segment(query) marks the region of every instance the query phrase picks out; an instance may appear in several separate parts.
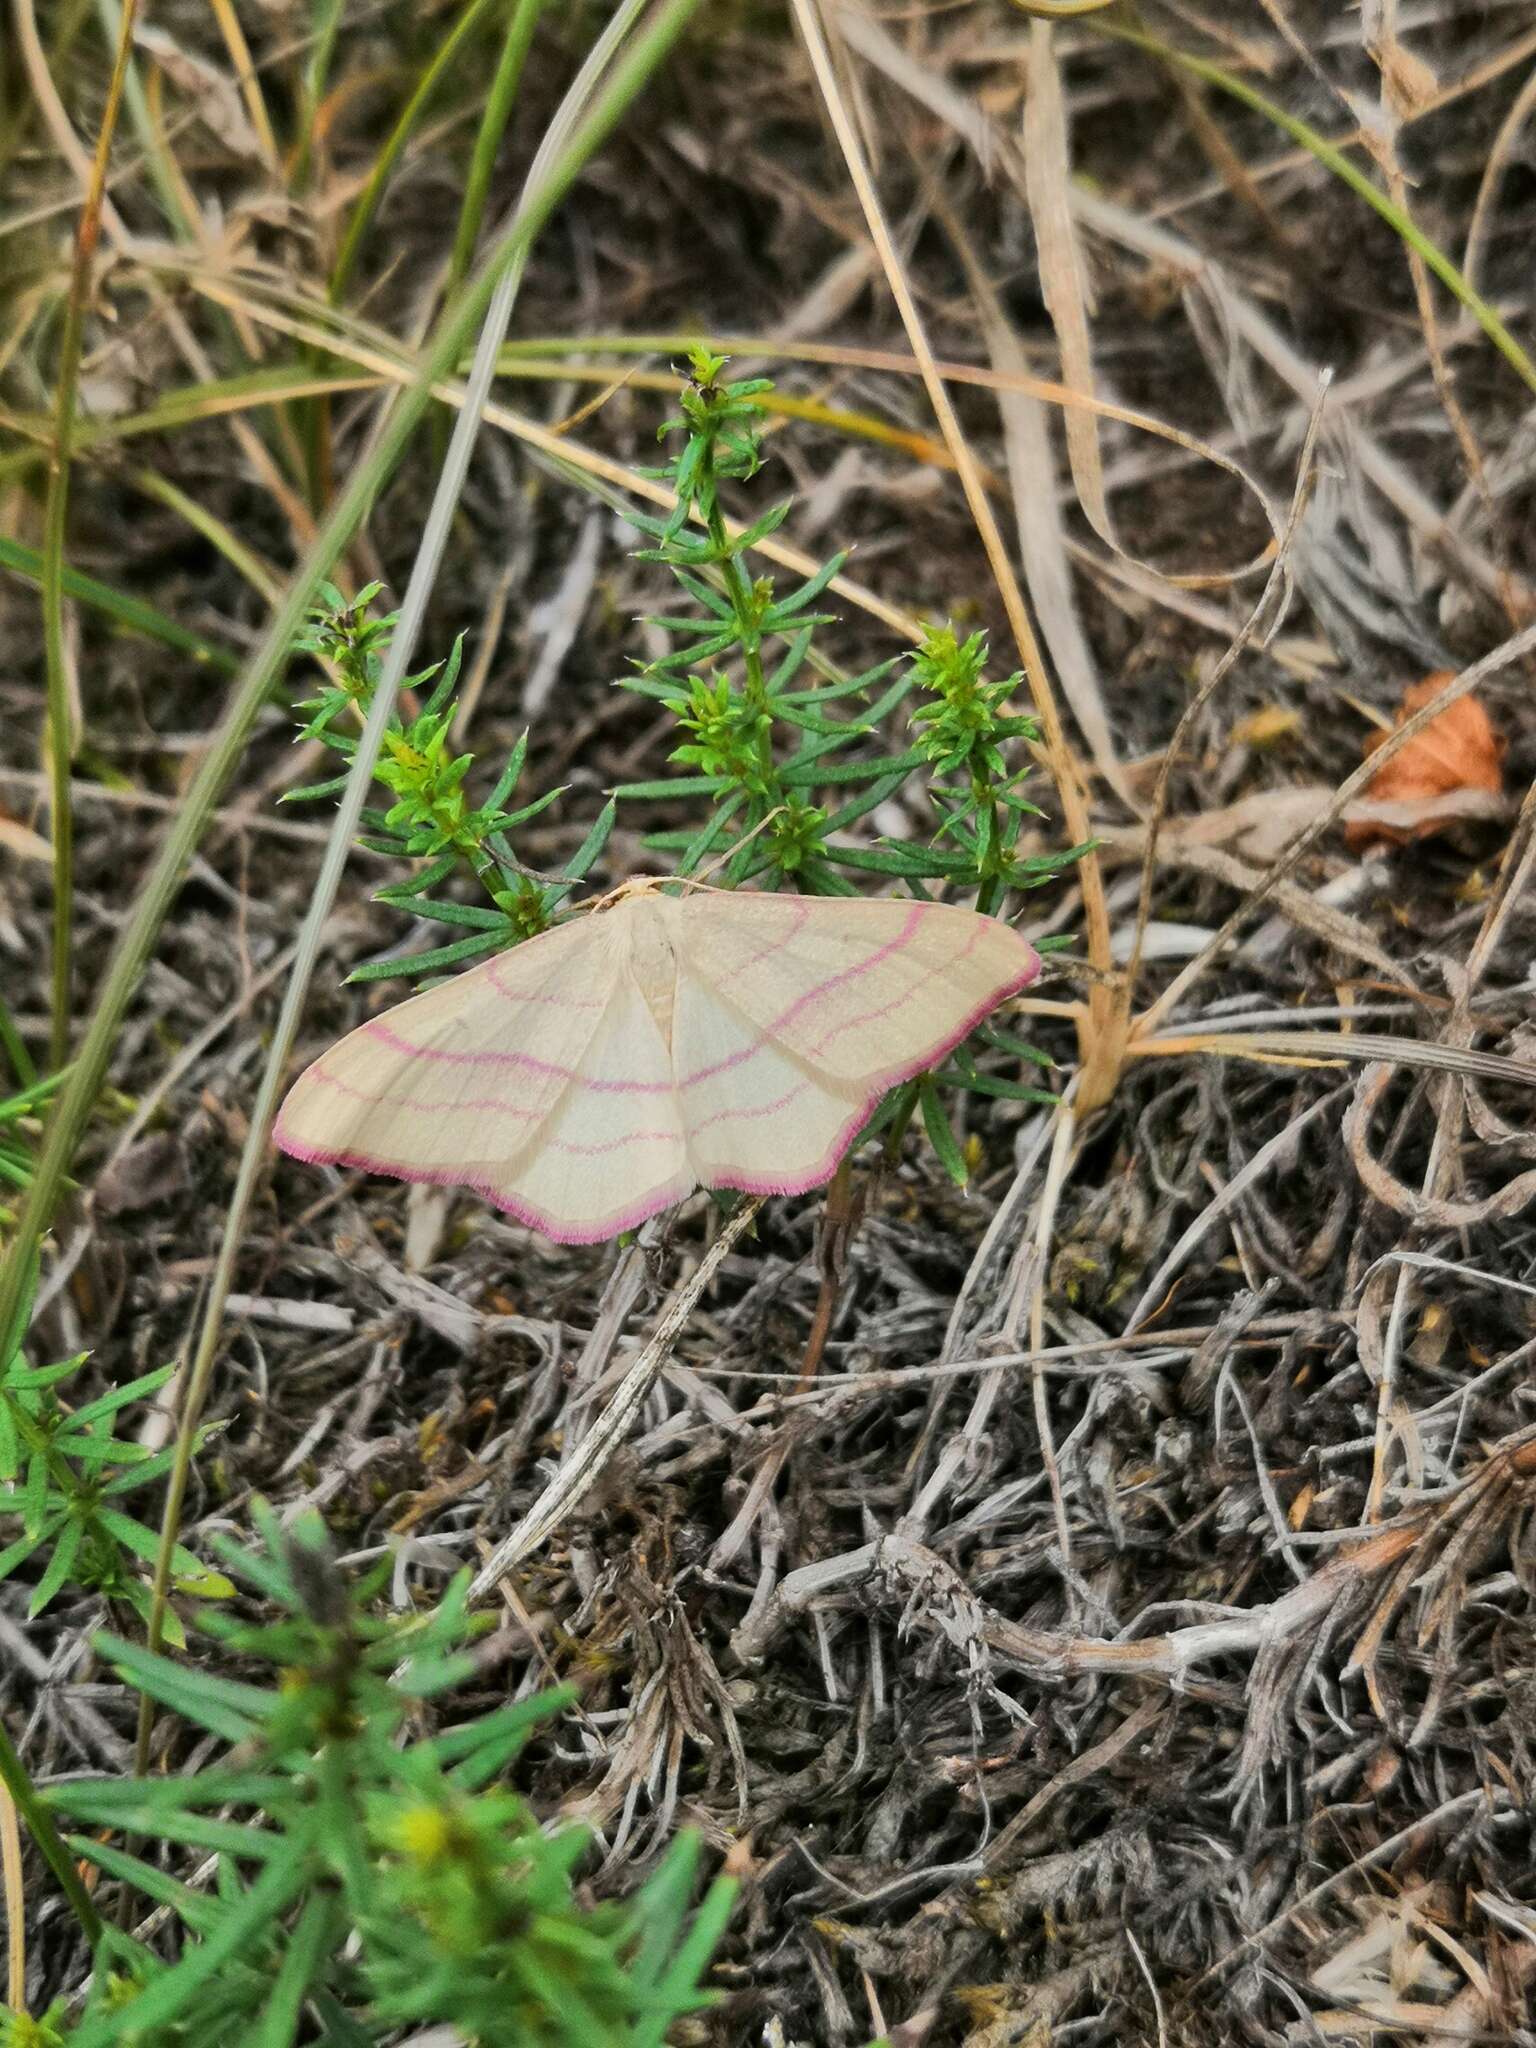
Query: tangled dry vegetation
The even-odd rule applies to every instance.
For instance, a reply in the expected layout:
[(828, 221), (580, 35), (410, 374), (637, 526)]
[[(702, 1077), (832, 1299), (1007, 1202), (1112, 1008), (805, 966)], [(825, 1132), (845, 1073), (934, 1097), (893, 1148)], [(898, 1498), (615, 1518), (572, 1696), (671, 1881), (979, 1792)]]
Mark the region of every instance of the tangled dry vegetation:
[[(1077, 933), (1033, 1007), (1065, 1107), (979, 1106), (963, 1195), (918, 1138), (883, 1176), (860, 1160), (850, 1210), (772, 1203), (720, 1262), (619, 1442), (547, 1541), (489, 1576), (502, 1619), (488, 1697), (575, 1679), (581, 1704), (530, 1757), (534, 1801), (598, 1828), (597, 1888), (624, 1888), (689, 1823), (744, 1881), (698, 2042), (1010, 2044), (1536, 2041), (1534, 1240), (1536, 972), (1530, 315), (1536, 38), (1526, 6), (1490, 0), (1259, 1), (1045, 20), (993, 2), (895, 9), (707, 8), (537, 242), (427, 633), (434, 657), (467, 630), (465, 730), (491, 756), (531, 729), (530, 782), (568, 789), (523, 845), (545, 867), (569, 857), (612, 784), (666, 771), (656, 707), (614, 688), (662, 594), (621, 518), (675, 381), (673, 336), (701, 331), (778, 384), (771, 454), (797, 501), (781, 543), (856, 547), (839, 607), (847, 668), (890, 655), (914, 615), (986, 626), (1006, 668), (1027, 606), (1066, 737), (1047, 736), (1042, 845), (1091, 829), (1100, 853), (1032, 902), (1042, 931)], [(139, 40), (149, 130), (119, 137), (84, 354), (69, 561), (194, 636), (202, 660), (77, 603), (66, 654), (78, 696), (76, 988), (87, 997), (244, 652), (429, 318), (481, 87), (460, 73), (411, 131), (330, 316), (341, 228), (452, 9), (345, 7), (315, 160), (301, 179), (262, 128), (290, 88), (302, 10), (240, 9), (263, 98), (242, 93), (218, 15), (183, 0)], [(252, 1496), (320, 1506), (351, 1559), (393, 1552), (402, 1603), (492, 1556), (605, 1408), (720, 1227), (702, 1196), (624, 1249), (559, 1249), (464, 1199), (272, 1162), (244, 1240), (183, 1537), (243, 1526)], [(102, 1386), (187, 1354), (325, 829), (274, 802), (306, 769), (275, 693), (192, 865), (128, 1016), (43, 1276), (43, 1349), (88, 1350)], [(81, 10), (58, 9), (47, 46), (19, 37), (7, 99), (4, 537), (39, 547), (48, 337), (106, 72)], [(42, 644), (22, 551), (3, 585), (0, 921), (6, 1000), (34, 1050), (47, 1042)], [(4, 1587), (0, 1700), (36, 1776), (129, 1767), (133, 1702), (91, 1658), (98, 1604), (80, 1597), (24, 1629), (25, 1587)], [(1397, 754), (1460, 692), (1487, 712), (1504, 785), (1373, 794), (1366, 748), (1428, 674), (1442, 678)], [(302, 1029), (311, 1054), (379, 1001), (342, 975), (402, 937), (365, 852), (343, 887)], [(434, 474), (426, 432), (348, 553), (350, 574), (402, 586)], [(541, 28), (495, 187), (500, 202), (598, 23), (572, 8)], [(73, 1933), (38, 1885), (29, 1965), (43, 1987), (64, 1973)], [(615, 833), (600, 881), (649, 866), (638, 832), (679, 821), (660, 803)], [(325, 404), (324, 476), (293, 470), (286, 421)], [(183, 180), (186, 231), (165, 240), (153, 176)], [(165, 1720), (156, 1766), (176, 1770), (190, 1743)]]

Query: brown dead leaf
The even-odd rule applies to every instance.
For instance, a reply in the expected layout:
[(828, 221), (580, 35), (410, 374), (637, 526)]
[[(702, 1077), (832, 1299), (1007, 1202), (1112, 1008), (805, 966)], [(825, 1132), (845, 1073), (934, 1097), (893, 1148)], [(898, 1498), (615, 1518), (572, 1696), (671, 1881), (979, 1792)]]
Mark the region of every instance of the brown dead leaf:
[[(1373, 808), (1385, 804), (1414, 805), (1414, 823), (1406, 826), (1377, 816), (1348, 818), (1345, 828), (1346, 841), (1353, 850), (1384, 842), (1400, 845), (1431, 836), (1480, 807), (1468, 805), (1469, 794), (1496, 797), (1503, 795), (1502, 743), (1477, 697), (1468, 694), (1453, 703), (1387, 763), (1370, 784), (1369, 801)], [(1405, 691), (1396, 722), (1399, 727), (1425, 706), (1451, 679), (1449, 672), (1434, 673)], [(1367, 757), (1381, 745), (1384, 735), (1372, 734), (1364, 743)]]
[(1230, 744), (1236, 746), (1269, 747), (1295, 736), (1302, 728), (1302, 716), (1298, 710), (1271, 704), (1259, 708), (1240, 721), (1231, 731)]

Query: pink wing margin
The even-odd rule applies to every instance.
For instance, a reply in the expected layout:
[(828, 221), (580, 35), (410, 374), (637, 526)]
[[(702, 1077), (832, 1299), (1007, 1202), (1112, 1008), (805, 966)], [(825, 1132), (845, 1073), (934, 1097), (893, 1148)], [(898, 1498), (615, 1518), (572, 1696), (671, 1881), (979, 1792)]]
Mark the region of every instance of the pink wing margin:
[(507, 1184), (572, 1082), (603, 1021), (618, 973), (618, 954), (584, 919), (563, 925), (399, 1005), (347, 1035), (311, 1065), (289, 1091), (273, 1133), (279, 1149), (308, 1163), (345, 1166), (419, 1182), (469, 1188), (533, 1226), (559, 1237), (559, 1219), (520, 1202)]

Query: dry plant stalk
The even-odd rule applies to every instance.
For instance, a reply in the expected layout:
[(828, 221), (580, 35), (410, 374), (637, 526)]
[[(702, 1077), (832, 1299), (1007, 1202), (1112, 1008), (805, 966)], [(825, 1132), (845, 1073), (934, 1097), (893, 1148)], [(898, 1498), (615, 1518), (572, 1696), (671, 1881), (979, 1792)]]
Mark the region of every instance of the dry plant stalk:
[(507, 1572), (541, 1545), (597, 1481), (638, 1412), (698, 1302), (721, 1263), (754, 1220), (763, 1203), (760, 1197), (745, 1201), (724, 1226), (690, 1277), (676, 1292), (599, 1416), (538, 1500), (483, 1563), (469, 1591), (472, 1602), (490, 1592)]

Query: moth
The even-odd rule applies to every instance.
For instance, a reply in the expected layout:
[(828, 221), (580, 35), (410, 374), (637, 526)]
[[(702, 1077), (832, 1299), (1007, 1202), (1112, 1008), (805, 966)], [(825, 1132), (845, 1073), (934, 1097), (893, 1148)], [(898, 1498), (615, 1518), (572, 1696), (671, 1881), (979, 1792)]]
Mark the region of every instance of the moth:
[(997, 1005), (1036, 978), (1039, 956), (1010, 926), (960, 907), (931, 902), (692, 890), (678, 897), (644, 878), (624, 885), (601, 905), (404, 1003), (347, 1035), (303, 1074), (286, 1099), (274, 1135), (283, 1151), (305, 1160), (468, 1189), (562, 1242), (594, 1243), (631, 1228), (700, 1187), (798, 1195), (828, 1180), (885, 1091), (936, 1063)]

